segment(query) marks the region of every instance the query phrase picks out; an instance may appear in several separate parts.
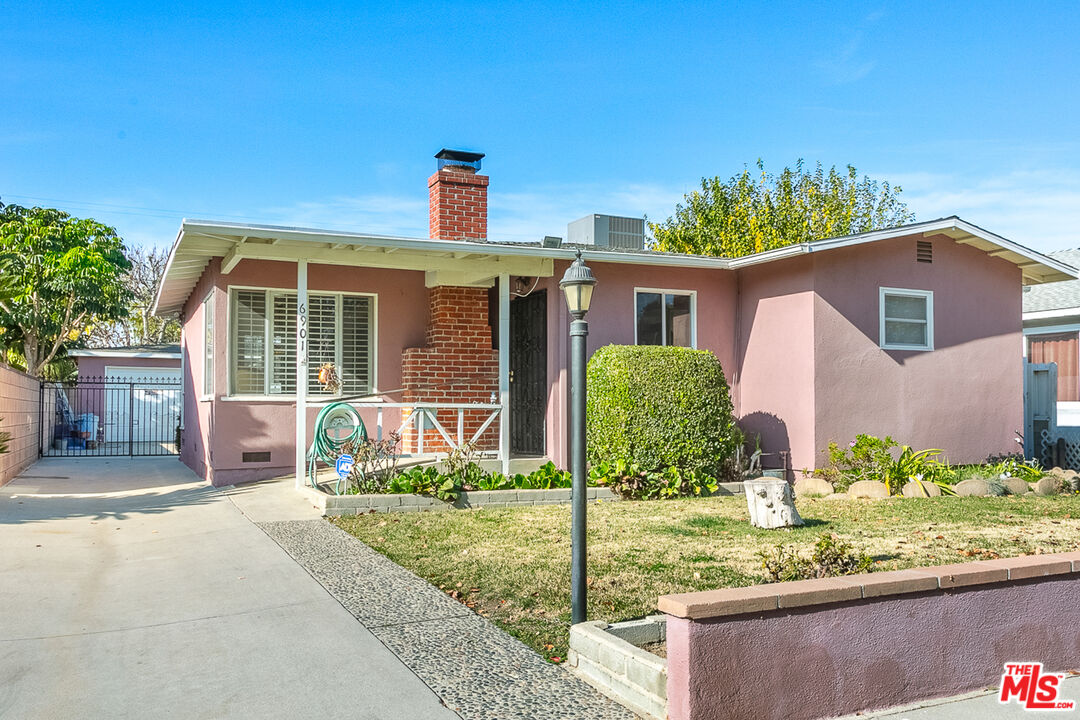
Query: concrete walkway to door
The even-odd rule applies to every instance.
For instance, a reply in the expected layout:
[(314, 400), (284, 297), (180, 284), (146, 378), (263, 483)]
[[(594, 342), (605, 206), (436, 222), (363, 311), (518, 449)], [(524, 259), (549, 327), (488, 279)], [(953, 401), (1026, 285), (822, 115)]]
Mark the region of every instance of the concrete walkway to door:
[[(242, 513), (230, 497), (200, 481), (174, 458), (43, 459), (0, 490), (0, 718), (380, 718), (456, 718), (427, 686)], [(305, 507), (268, 504), (250, 506), (264, 520), (294, 520), (306, 517)]]

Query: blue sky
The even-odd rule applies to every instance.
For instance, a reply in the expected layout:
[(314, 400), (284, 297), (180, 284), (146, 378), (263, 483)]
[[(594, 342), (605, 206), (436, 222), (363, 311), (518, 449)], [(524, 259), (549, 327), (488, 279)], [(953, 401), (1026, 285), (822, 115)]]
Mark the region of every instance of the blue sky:
[(591, 211), (665, 218), (704, 175), (730, 176), (759, 157), (776, 170), (798, 159), (856, 165), (862, 173), (899, 183), (919, 220), (955, 214), (1042, 251), (1080, 244), (1080, 3), (796, 3), (604, 4), (478, 3), (292, 4), (15, 2), (5, 5), (0, 26), (0, 73), (5, 89), (0, 118), (0, 197), (4, 202), (51, 205), (113, 224), (132, 243), (169, 244), (184, 216), (426, 236), (426, 177), (435, 169), (434, 153), (444, 146), (483, 151), (490, 184), (490, 234), (494, 239), (527, 240), (565, 233), (565, 223)]

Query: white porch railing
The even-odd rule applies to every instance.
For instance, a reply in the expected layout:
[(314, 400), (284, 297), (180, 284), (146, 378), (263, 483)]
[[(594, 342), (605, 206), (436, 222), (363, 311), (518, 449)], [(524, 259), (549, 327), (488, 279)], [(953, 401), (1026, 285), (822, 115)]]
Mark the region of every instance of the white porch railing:
[[(467, 442), (476, 443), (492, 425), (503, 411), (503, 405), (496, 403), (452, 403), (430, 402), (403, 402), (393, 403), (370, 401), (346, 401), (359, 410), (375, 410), (376, 418), (374, 438), (381, 441), (384, 435), (384, 414), (387, 409), (408, 410), (394, 432), (401, 437), (410, 424), (415, 425), (416, 455), (424, 455), (425, 430), (432, 429), (437, 431), (448, 447), (453, 451)], [(478, 429), (466, 437), (465, 422), (466, 412), (486, 412), (486, 414)], [(437, 417), (439, 412), (456, 411), (456, 432), (451, 433)], [(499, 436), (495, 449), (478, 452), (479, 454), (502, 459), (502, 422), (495, 425)], [(405, 457), (410, 457), (413, 453), (401, 453)]]

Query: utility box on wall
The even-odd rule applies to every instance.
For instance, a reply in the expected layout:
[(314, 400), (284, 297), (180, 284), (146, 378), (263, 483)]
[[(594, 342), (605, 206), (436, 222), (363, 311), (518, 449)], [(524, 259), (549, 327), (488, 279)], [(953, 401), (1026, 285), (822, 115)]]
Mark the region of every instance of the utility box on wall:
[(596, 246), (640, 250), (644, 248), (644, 218), (638, 218), (592, 214), (570, 223), (568, 227), (568, 242), (572, 244), (594, 245)]

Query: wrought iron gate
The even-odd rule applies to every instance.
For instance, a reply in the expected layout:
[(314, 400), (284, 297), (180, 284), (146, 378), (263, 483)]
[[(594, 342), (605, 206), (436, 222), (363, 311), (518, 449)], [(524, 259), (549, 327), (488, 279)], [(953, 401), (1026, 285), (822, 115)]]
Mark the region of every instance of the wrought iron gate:
[(39, 409), (42, 432), (41, 453), (45, 456), (145, 456), (178, 454), (180, 438), (179, 427), (182, 408), (182, 388), (179, 378), (82, 378), (68, 382), (42, 382)]

